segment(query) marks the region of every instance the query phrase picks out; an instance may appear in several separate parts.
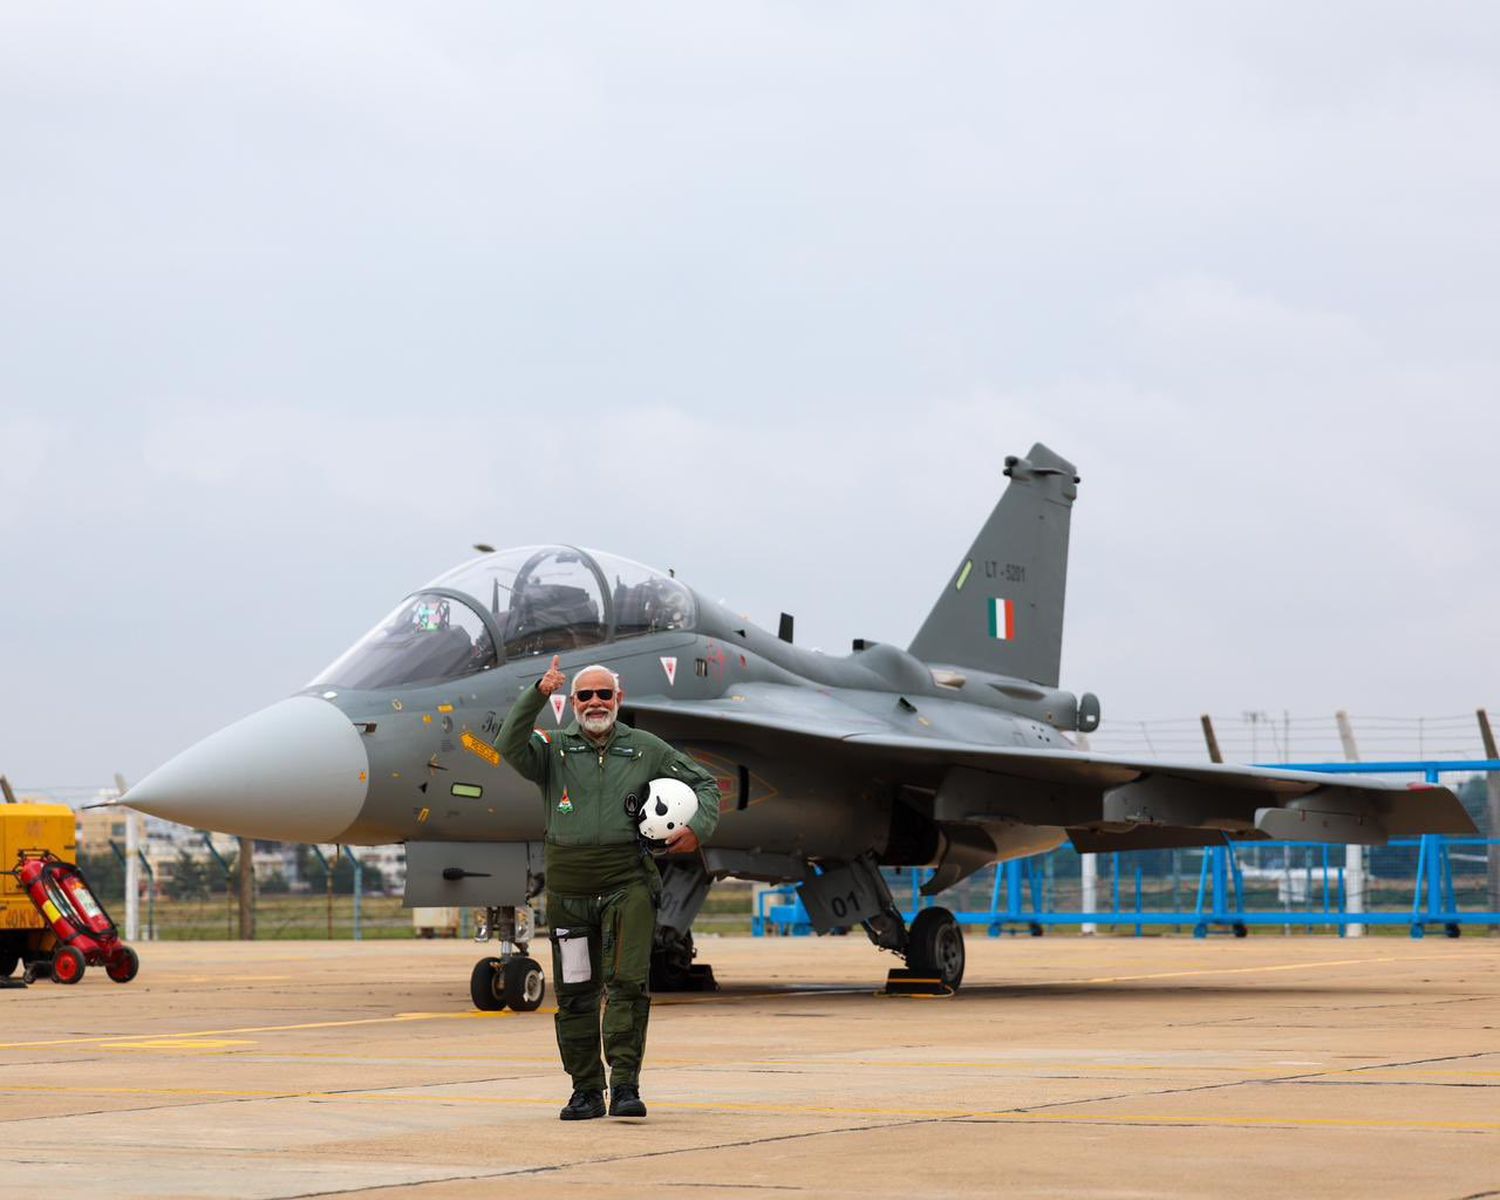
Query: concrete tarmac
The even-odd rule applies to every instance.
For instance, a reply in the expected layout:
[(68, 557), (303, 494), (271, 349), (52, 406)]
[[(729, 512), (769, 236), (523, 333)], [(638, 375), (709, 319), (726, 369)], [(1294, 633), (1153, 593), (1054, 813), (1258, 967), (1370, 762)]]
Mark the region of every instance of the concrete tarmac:
[(1500, 1195), (1500, 939), (1256, 937), (1247, 940), (1167, 938), (969, 938), (968, 983), (953, 999), (883, 999), (871, 994), (893, 961), (860, 939), (706, 939), (699, 957), (714, 964), (725, 990), (710, 996), (657, 997), (643, 1082), (649, 1120), (560, 1123), (555, 1114), (570, 1090), (556, 1063), (549, 1004), (534, 1014), (476, 1014), (466, 998), (469, 968), (485, 949), (463, 942), (144, 944), (139, 980), (120, 987), (92, 968), (81, 984), (0, 991), (0, 1191), (7, 1195), (290, 1198), (378, 1191), (382, 1197), (802, 1196), (1393, 1196), (1441, 1199)]

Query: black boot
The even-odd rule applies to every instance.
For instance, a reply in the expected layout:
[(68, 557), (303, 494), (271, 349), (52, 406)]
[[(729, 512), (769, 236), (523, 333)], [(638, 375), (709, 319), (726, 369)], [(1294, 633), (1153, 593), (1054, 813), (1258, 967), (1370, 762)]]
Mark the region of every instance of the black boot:
[(560, 1120), (583, 1120), (603, 1117), (607, 1113), (602, 1089), (575, 1089), (567, 1105), (559, 1111)]
[(610, 1096), (609, 1115), (613, 1117), (624, 1117), (643, 1118), (647, 1116), (647, 1109), (640, 1097), (638, 1086), (626, 1084), (612, 1087)]

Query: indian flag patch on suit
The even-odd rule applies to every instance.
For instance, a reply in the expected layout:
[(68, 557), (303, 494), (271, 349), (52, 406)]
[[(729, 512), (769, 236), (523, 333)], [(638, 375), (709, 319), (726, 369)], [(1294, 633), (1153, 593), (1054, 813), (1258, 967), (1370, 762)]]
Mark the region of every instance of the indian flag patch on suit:
[(1013, 600), (1001, 598), (991, 598), (989, 602), (988, 619), (990, 637), (1000, 640), (1015, 640), (1015, 604)]

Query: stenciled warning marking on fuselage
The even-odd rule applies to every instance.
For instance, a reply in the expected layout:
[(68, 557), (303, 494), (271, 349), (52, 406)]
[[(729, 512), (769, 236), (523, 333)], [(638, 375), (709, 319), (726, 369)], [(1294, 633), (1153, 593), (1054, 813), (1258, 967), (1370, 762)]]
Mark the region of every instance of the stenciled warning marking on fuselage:
[(550, 698), (552, 710), (553, 710), (556, 724), (562, 724), (564, 710), (567, 702), (567, 698), (562, 692), (554, 692)]
[(464, 749), (484, 760), (492, 766), (498, 766), (502, 760), (498, 751), (471, 733), (466, 731), (461, 738), (461, 743)]
[(661, 656), (659, 660), (664, 671), (668, 679), (669, 686), (675, 686), (675, 677), (678, 659), (674, 656)]

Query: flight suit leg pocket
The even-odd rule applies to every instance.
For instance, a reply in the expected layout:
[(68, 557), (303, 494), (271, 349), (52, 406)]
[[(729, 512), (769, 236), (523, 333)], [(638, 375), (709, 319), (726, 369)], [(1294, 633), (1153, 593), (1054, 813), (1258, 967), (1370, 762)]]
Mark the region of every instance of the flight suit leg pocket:
[(587, 928), (557, 928), (552, 932), (557, 954), (560, 983), (570, 985), (583, 985), (594, 981)]

